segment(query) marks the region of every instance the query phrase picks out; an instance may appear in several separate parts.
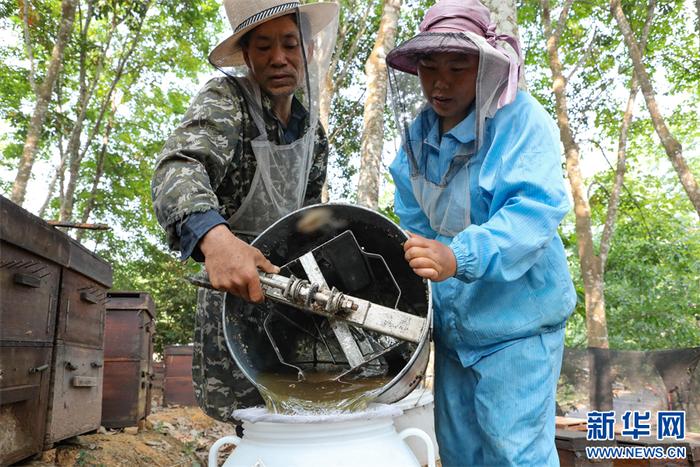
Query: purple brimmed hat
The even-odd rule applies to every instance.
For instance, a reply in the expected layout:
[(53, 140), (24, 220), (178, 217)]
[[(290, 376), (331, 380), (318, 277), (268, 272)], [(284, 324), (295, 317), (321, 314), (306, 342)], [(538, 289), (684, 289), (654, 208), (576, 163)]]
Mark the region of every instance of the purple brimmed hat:
[[(517, 39), (512, 36), (503, 34), (498, 35), (495, 31), (495, 23), (491, 22), (489, 10), (477, 0), (441, 0), (429, 9), (419, 27), (420, 33), (392, 50), (387, 56), (386, 61), (388, 66), (397, 70), (416, 75), (418, 58), (429, 52), (453, 52), (479, 55), (482, 49), (473, 41), (464, 39), (473, 34), (482, 37), (494, 51), (501, 54), (509, 61), (507, 83), (499, 97), (498, 104), (499, 108), (513, 101), (517, 92), (522, 57)], [(515, 53), (510, 53), (500, 45), (498, 41), (504, 41), (512, 47)]]

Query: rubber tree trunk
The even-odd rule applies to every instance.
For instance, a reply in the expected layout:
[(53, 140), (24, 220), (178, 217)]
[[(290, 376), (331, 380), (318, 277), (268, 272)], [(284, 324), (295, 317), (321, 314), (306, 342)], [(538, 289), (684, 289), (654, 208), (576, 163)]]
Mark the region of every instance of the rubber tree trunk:
[(72, 31), (75, 15), (77, 0), (63, 0), (61, 18), (56, 42), (53, 48), (45, 79), (37, 89), (35, 107), (30, 122), (17, 174), (12, 188), (11, 200), (20, 205), (24, 203), (27, 186), (35, 159), (54, 87), (62, 66), (64, 51)]
[[(633, 70), (630, 82), (630, 90), (619, 133), (617, 160), (614, 183), (610, 193), (604, 227), (600, 242), (599, 253), (599, 258), (602, 274), (604, 275), (616, 222), (626, 167), (627, 144), (630, 126), (632, 122), (636, 99), (639, 88), (637, 76)], [(645, 50), (652, 22), (655, 14), (656, 0), (650, 0), (647, 7), (647, 14), (640, 41), (640, 49)]]
[(387, 91), (387, 73), (385, 59), (388, 52), (394, 47), (401, 4), (401, 0), (385, 0), (376, 42), (366, 64), (367, 88), (367, 98), (365, 102), (364, 119), (361, 148), (361, 160), (357, 198), (358, 203), (372, 209), (378, 209), (380, 177), (382, 162), (384, 113)]
[(656, 132), (690, 200), (700, 217), (700, 189), (683, 156), (682, 147), (678, 140), (673, 135), (668, 128), (657, 104), (654, 90), (642, 58), (642, 52), (623, 11), (619, 0), (610, 0), (611, 11), (616, 20), (625, 40), (642, 92)]
[[(574, 203), (575, 222), (581, 271), (584, 286), (588, 345), (591, 350), (590, 372), (591, 384), (590, 401), (592, 408), (599, 410), (607, 410), (612, 408), (612, 389), (608, 366), (599, 367), (606, 362), (606, 355), (609, 348), (604, 297), (604, 280), (600, 264), (595, 255), (591, 222), (591, 211), (580, 167), (580, 150), (570, 125), (566, 92), (567, 82), (559, 56), (559, 40), (571, 4), (570, 0), (565, 5), (558, 21), (552, 24), (548, 0), (542, 0), (541, 9), (549, 64), (555, 97), (555, 107), (557, 123), (560, 130), (560, 137), (565, 150), (566, 168)], [(604, 349), (603, 353), (596, 349)]]
[[(522, 43), (520, 40), (517, 21), (517, 8), (515, 0), (484, 0), (483, 3), (491, 12), (491, 19), (496, 25), (496, 29), (497, 33), (506, 34), (510, 35), (518, 39), (522, 50)], [(523, 68), (520, 78), (519, 85), (519, 89), (526, 89), (526, 76)]]
[[(100, 109), (95, 122), (90, 130), (85, 143), (81, 149), (79, 133), (74, 145), (69, 144), (68, 152), (69, 156), (69, 177), (65, 192), (61, 200), (60, 215), (60, 220), (66, 222), (72, 221), (73, 210), (76, 199), (75, 193), (78, 186), (82, 161), (90, 148), (93, 140), (101, 129), (102, 121), (117, 86), (126, 71), (127, 64), (140, 42), (142, 28), (149, 9), (152, 2), (147, 2), (141, 11), (135, 10), (131, 13), (139, 18), (139, 22), (133, 31), (133, 35), (124, 43), (129, 45), (121, 54), (108, 90), (99, 107)], [(82, 130), (83, 120), (76, 120), (75, 125)], [(84, 114), (79, 117), (84, 119)]]

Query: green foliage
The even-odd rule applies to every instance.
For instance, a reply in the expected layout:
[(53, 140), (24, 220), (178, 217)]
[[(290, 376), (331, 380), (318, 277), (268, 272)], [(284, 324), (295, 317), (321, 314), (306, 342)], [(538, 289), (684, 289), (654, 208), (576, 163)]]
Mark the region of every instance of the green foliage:
[[(700, 341), (700, 244), (700, 230), (684, 192), (673, 188), (677, 181), (669, 177), (660, 178), (649, 175), (629, 183), (628, 187), (635, 197), (634, 201), (628, 196), (623, 201), (606, 272), (606, 303), (608, 311), (611, 346), (615, 348), (634, 349), (674, 348), (698, 345)], [(602, 204), (594, 197), (596, 211)]]
[[(628, 138), (628, 171), (605, 275), (605, 295), (610, 347), (622, 349), (646, 349), (696, 346), (700, 344), (700, 327), (697, 323), (700, 268), (700, 240), (696, 215), (666, 158), (644, 106), (641, 91), (636, 98), (639, 105)], [(590, 2), (574, 2), (561, 34), (559, 56), (566, 76), (570, 123), (581, 148), (583, 162), (596, 161), (602, 166), (614, 164), (612, 148), (617, 148), (621, 122), (628, 96), (632, 70), (629, 54), (615, 21), (610, 14), (608, 0)], [(646, 49), (645, 65), (653, 80), (659, 105), (667, 109), (667, 123), (684, 148), (684, 155), (698, 178), (700, 165), (697, 151), (699, 139), (697, 109), (699, 103), (697, 30), (688, 29), (693, 12), (685, 8), (683, 0), (665, 0), (657, 3)], [(526, 76), (530, 90), (555, 118), (554, 101), (539, 0), (523, 0), (517, 5), (520, 29), (526, 51)], [(578, 303), (567, 327), (567, 346), (586, 346), (585, 302), (574, 226), (575, 218), (572, 212), (563, 222), (561, 230), (578, 296)], [(612, 167), (588, 180), (593, 230), (597, 250), (604, 224), (613, 177)], [(647, 2), (623, 1), (623, 8), (639, 41), (647, 15)], [(552, 1), (552, 22), (558, 21), (563, 1)]]
[[(700, 344), (700, 234), (695, 215), (684, 192), (680, 189), (673, 173), (662, 176), (634, 173), (626, 179), (627, 192), (623, 195), (605, 273), (605, 295), (610, 348), (633, 350), (692, 347)], [(574, 233), (562, 235), (569, 252), (570, 265), (579, 295), (579, 302), (567, 328), (567, 345), (578, 347), (585, 346), (585, 310)], [(597, 224), (602, 224), (607, 206), (608, 193), (606, 187), (612, 184), (612, 172), (596, 175), (590, 199), (593, 219)], [(565, 224), (573, 221), (570, 217)]]
[[(37, 161), (55, 168), (76, 120), (80, 94), (97, 76), (93, 98), (88, 105), (81, 137), (83, 146), (94, 131), (80, 168), (74, 206), (76, 220), (91, 206), (89, 221), (111, 224), (112, 232), (89, 232), (82, 240), (113, 264), (115, 288), (151, 292), (157, 304), (157, 352), (166, 344), (191, 342), (196, 290), (183, 279), (201, 267), (167, 254), (161, 227), (155, 222), (150, 197), (150, 179), (154, 162), (166, 137), (180, 120), (204, 73), (211, 71), (205, 57), (228, 25), (220, 18), (220, 0), (174, 1), (82, 0), (47, 117)], [(611, 347), (630, 349), (692, 346), (700, 343), (698, 315), (700, 241), (697, 220), (660, 146), (639, 94), (637, 114), (630, 131), (626, 185), (606, 272), (606, 298)], [(583, 161), (600, 160), (616, 146), (631, 75), (631, 62), (606, 0), (574, 2), (561, 36), (560, 57), (568, 79), (567, 93), (572, 127), (581, 145)], [(695, 13), (683, 0), (659, 0), (644, 58), (672, 133), (679, 139), (692, 170), (700, 175), (699, 143), (700, 63)], [(331, 105), (329, 130), (331, 149), (329, 182), (333, 198), (353, 199), (360, 151), (364, 97), (364, 67), (375, 41), (383, 2), (340, 0), (342, 35), (335, 53), (335, 96)], [(0, 0), (0, 27), (6, 40), (0, 50), (0, 173), (15, 173), (35, 99), (25, 47), (21, 4)], [(554, 100), (538, 0), (518, 1), (518, 24), (526, 56), (526, 77), (530, 91), (554, 117)], [(58, 29), (61, 2), (44, 0), (29, 3), (29, 31), (37, 83), (42, 82)], [(585, 306), (572, 213), (560, 227), (580, 300), (567, 328), (567, 345), (584, 346), (586, 341)], [(613, 175), (609, 170), (589, 179), (594, 233), (600, 236)], [(401, 11), (397, 44), (414, 35), (432, 0), (404, 0)], [(647, 15), (647, 3), (625, 0), (622, 5), (638, 38)], [(385, 141), (393, 141), (397, 133), (387, 108)], [(57, 217), (59, 206), (58, 188), (44, 217)], [(389, 198), (382, 200), (382, 212), (397, 221)], [(553, 20), (557, 20), (563, 0), (551, 0)], [(119, 63), (134, 42), (136, 46), (118, 75)], [(0, 190), (9, 194), (11, 180), (3, 175)], [(93, 193), (104, 149), (104, 170)], [(87, 22), (89, 10), (94, 12), (82, 36), (81, 29)], [(108, 44), (112, 22), (118, 23)], [(109, 101), (118, 96), (115, 112)], [(40, 182), (48, 184), (49, 172)]]
[(81, 467), (85, 466), (100, 467), (105, 467), (104, 463), (96, 463), (96, 458), (94, 454), (88, 451), (81, 449), (78, 453), (77, 458), (76, 456), (75, 466)]
[(115, 254), (113, 249), (101, 250), (100, 254), (114, 265), (114, 290), (132, 290), (149, 292), (156, 303), (157, 322), (154, 340), (154, 351), (162, 354), (164, 346), (172, 344), (187, 344), (192, 341), (196, 300), (196, 288), (187, 282), (186, 278), (199, 272), (200, 266), (192, 261), (182, 262), (169, 253), (165, 253), (160, 245), (145, 242), (136, 250), (140, 257), (125, 258), (121, 255)]
[(351, 199), (355, 188), (351, 181), (357, 172), (361, 141), (364, 95), (364, 67), (373, 47), (381, 15), (382, 2), (369, 3), (365, 1), (351, 0), (340, 0), (340, 30), (333, 59), (336, 63), (335, 69), (331, 70), (331, 74), (334, 78), (335, 91), (332, 99), (327, 131), (330, 145), (328, 186), (333, 199)]
[[(219, 0), (199, 0), (185, 4), (174, 0), (152, 1), (126, 1), (82, 0), (77, 12), (71, 39), (67, 47), (40, 145), (39, 160), (52, 160), (55, 167), (79, 116), (77, 112), (80, 95), (94, 85), (94, 93), (88, 105), (80, 137), (85, 156), (81, 163), (74, 200), (74, 217), (78, 220), (89, 205), (92, 210), (88, 221), (106, 223), (114, 228), (112, 232), (92, 232), (84, 235), (83, 240), (111, 263), (114, 271), (114, 289), (147, 291), (153, 295), (158, 311), (155, 345), (157, 352), (166, 344), (191, 342), (196, 291), (183, 277), (197, 271), (199, 266), (191, 262), (183, 263), (166, 252), (162, 231), (153, 214), (150, 196), (150, 180), (154, 161), (166, 137), (179, 121), (196, 89), (191, 83), (210, 68), (205, 59), (224, 26), (219, 15)], [(4, 33), (16, 39), (0, 49), (0, 122), (9, 130), (0, 135), (1, 167), (14, 172), (23, 146), (34, 97), (29, 81), (29, 68), (24, 41), (22, 10), (3, 1), (0, 5), (0, 24)], [(60, 2), (39, 1), (29, 4), (29, 34), (38, 84), (43, 78), (58, 28)], [(58, 217), (59, 197), (55, 194), (44, 217)], [(104, 149), (104, 169), (94, 193), (92, 187), (98, 173), (99, 158)], [(4, 180), (0, 188), (8, 194), (12, 184)], [(85, 146), (91, 131), (96, 136)], [(109, 120), (112, 131), (107, 135), (106, 127)], [(111, 107), (116, 96), (116, 111)]]

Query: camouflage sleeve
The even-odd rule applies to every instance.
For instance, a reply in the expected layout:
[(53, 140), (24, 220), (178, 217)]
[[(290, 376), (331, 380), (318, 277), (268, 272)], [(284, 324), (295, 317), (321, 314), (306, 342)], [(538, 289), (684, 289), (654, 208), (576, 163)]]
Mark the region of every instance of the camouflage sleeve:
[(309, 177), (304, 204), (308, 205), (320, 203), (321, 199), (322, 188), (326, 180), (327, 164), (329, 148), (328, 140), (323, 126), (319, 123), (317, 127), (316, 137), (314, 149), (314, 158)]
[(181, 123), (166, 142), (156, 163), (151, 186), (154, 209), (158, 221), (166, 231), (168, 244), (172, 249), (179, 250), (180, 245), (177, 225), (190, 213), (205, 212), (220, 207), (215, 192), (227, 172), (235, 162), (242, 124), (242, 112), (239, 101), (224, 78), (216, 78), (209, 81), (192, 102)]

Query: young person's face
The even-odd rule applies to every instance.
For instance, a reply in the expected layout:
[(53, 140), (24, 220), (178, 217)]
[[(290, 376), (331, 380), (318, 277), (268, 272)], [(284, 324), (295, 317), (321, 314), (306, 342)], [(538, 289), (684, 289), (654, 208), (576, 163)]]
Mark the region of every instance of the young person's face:
[(243, 48), (244, 59), (254, 78), (264, 92), (273, 97), (286, 96), (292, 95), (302, 82), (305, 71), (299, 29), (292, 15), (287, 15), (267, 21), (256, 28), (251, 32), (249, 41)]
[(417, 68), (423, 91), (426, 98), (433, 109), (441, 118), (443, 132), (449, 131), (467, 116), (469, 107), (474, 100), (476, 92), (476, 80), (478, 69), (478, 56), (470, 54), (450, 53), (445, 52), (427, 55), (419, 59)]

